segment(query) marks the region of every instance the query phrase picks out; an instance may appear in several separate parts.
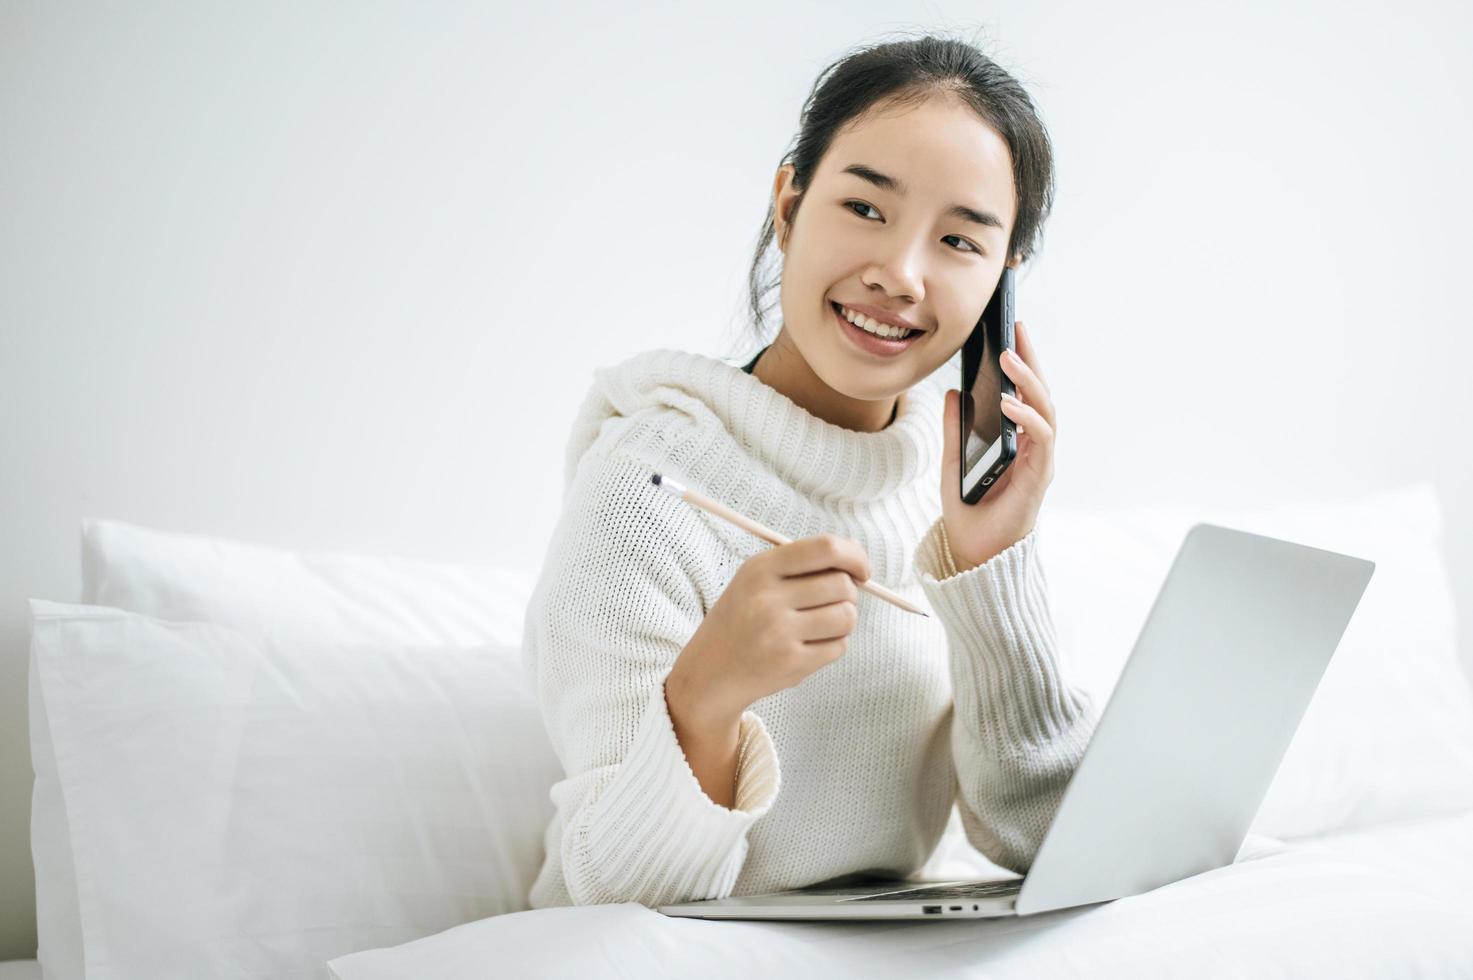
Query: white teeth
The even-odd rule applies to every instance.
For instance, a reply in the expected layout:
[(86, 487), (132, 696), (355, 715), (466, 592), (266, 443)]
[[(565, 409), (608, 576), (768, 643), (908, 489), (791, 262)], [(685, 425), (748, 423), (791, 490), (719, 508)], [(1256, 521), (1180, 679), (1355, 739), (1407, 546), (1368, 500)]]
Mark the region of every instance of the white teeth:
[(840, 305), (839, 308), (842, 313), (849, 321), (867, 332), (886, 338), (893, 339), (903, 338), (908, 334), (908, 330), (891, 326), (850, 310)]

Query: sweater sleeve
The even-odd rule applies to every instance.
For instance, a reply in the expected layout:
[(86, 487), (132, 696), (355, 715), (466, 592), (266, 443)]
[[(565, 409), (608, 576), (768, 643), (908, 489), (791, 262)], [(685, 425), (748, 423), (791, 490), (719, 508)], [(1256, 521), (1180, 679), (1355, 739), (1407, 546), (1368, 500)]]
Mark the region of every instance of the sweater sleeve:
[(1065, 683), (1049, 605), (1046, 580), (1037, 551), (1038, 527), (981, 566), (957, 574), (951, 561), (942, 520), (938, 518), (916, 549), (915, 566), (922, 589), (941, 620), (947, 637), (954, 704), (951, 744), (957, 780), (959, 808), (967, 838), (976, 849), (998, 865), (1023, 874), (1030, 867), (1068, 783), (1093, 734), (1097, 716), (1090, 695)]
[(747, 829), (769, 809), (780, 787), (780, 770), (773, 743), (761, 718), (749, 710), (740, 719), (734, 808), (714, 803), (702, 790), (675, 735), (664, 695), (664, 680), (705, 613), (694, 572), (700, 548), (708, 546), (690, 506), (651, 485), (651, 467), (615, 453), (586, 459), (571, 481), (525, 621), (523, 654), (550, 736), (567, 776), (550, 790), (561, 828), (561, 874), (574, 905), (635, 901), (650, 906), (681, 901), (729, 896), (747, 855)]

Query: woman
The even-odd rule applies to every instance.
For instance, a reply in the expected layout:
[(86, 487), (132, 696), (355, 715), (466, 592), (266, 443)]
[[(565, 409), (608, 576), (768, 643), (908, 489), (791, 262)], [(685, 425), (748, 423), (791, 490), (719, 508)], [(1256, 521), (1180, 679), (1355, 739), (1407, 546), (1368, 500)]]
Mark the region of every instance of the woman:
[[(1052, 196), (1049, 140), (1026, 94), (1010, 76), (967, 43), (930, 37), (876, 46), (829, 66), (813, 87), (794, 149), (783, 161), (751, 275), (753, 312), (762, 335), (760, 262), (774, 237), (781, 255), (781, 328), (746, 367), (682, 351), (654, 350), (597, 372), (567, 447), (565, 504), (526, 617), (525, 661), (567, 778), (554, 785), (544, 865), (529, 897), (532, 907), (631, 901), (650, 905), (787, 889), (854, 875), (902, 876), (920, 869), (938, 845), (955, 805), (969, 842), (999, 866), (1026, 872), (1095, 727), (1093, 704), (1063, 681), (1034, 522), (1053, 472), (1054, 409), (1026, 328), (1016, 324), (1020, 360), (1002, 363), (1023, 398), (1000, 406), (1019, 426), (1018, 458), (975, 507), (958, 496), (959, 396), (931, 379), (958, 351), (993, 293), (1005, 261), (1015, 267), (1028, 256)], [(655, 471), (693, 487), (794, 539), (776, 548), (652, 486)], [(935, 613), (924, 618), (859, 592), (855, 583), (871, 576)], [(886, 323), (920, 331), (898, 354), (877, 354), (855, 331), (887, 332)]]

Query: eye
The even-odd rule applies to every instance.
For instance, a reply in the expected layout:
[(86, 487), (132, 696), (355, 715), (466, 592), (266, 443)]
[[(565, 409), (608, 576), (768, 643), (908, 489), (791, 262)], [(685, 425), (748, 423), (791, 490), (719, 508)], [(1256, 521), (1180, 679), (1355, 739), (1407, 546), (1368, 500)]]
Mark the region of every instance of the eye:
[(955, 238), (965, 243), (970, 247), (967, 249), (962, 249), (962, 251), (972, 251), (982, 255), (981, 249), (966, 239), (954, 235), (952, 236), (945, 236), (949, 238)]
[[(862, 201), (854, 200), (845, 202), (845, 207), (849, 208), (854, 213), (861, 217), (867, 217), (855, 208), (867, 208), (878, 214), (877, 210), (870, 205)], [(973, 243), (959, 236), (952, 235), (945, 238), (955, 238), (969, 246), (966, 248), (957, 248), (956, 251), (969, 252), (974, 252), (979, 255), (983, 254), (981, 249)]]

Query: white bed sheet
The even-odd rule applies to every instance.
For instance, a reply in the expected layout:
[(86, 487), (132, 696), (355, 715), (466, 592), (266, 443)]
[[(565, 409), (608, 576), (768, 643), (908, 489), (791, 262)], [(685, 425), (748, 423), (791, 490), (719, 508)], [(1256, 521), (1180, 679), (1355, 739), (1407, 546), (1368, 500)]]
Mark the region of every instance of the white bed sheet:
[(404, 945), (340, 956), (328, 964), (336, 980), (480, 980), (489, 976), (772, 977), (943, 975), (988, 978), (1211, 977), (1306, 978), (1473, 977), (1473, 810), (1459, 815), (1373, 828), (1350, 834), (1292, 842), (1242, 856), (1237, 863), (1116, 902), (1019, 918), (941, 922), (741, 922), (669, 918), (635, 903), (525, 911), (472, 922)]

